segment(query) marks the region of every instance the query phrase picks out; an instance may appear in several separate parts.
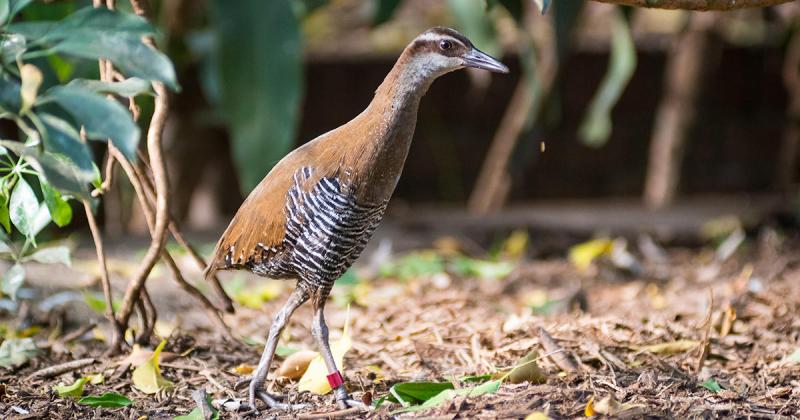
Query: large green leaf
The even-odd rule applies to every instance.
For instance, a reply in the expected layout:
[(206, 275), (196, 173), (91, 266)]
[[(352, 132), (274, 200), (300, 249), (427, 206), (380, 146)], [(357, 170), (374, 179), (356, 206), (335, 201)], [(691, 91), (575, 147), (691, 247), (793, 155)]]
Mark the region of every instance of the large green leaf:
[(23, 34), (30, 40), (35, 40), (52, 45), (55, 51), (82, 58), (93, 59), (105, 58), (111, 61), (127, 75), (149, 80), (159, 80), (177, 91), (178, 85), (174, 68), (171, 62), (165, 55), (141, 42), (143, 36), (155, 34), (155, 30), (146, 20), (133, 14), (114, 11), (103, 8), (94, 8), (88, 7), (71, 14), (59, 22), (30, 22), (11, 25), (11, 31)]
[(39, 207), (39, 202), (33, 190), (27, 182), (21, 177), (19, 177), (10, 198), (9, 206), (10, 218), (14, 226), (26, 237), (31, 238), (35, 235), (34, 228), (35, 221)]
[(16, 112), (21, 107), (20, 86), (19, 80), (11, 77), (7, 72), (2, 72), (0, 75), (0, 108), (10, 112)]
[(0, 25), (1, 25), (5, 24), (9, 16), (10, 8), (9, 4), (9, 0), (0, 0)]
[(278, 162), (291, 148), (295, 135), (302, 89), (302, 60), (299, 24), (288, 1), (241, 0), (235, 1), (213, 0), (211, 14), (217, 40), (216, 63), (220, 80), (222, 111), (232, 135), (233, 151), (242, 190), (251, 190), (274, 164)]
[(103, 140), (110, 139), (116, 147), (120, 149), (128, 159), (135, 160), (140, 134), (140, 129), (134, 122), (130, 113), (119, 103), (102, 95), (80, 88), (72, 86), (57, 86), (50, 89), (43, 95), (42, 100), (54, 100), (80, 124), (84, 126), (88, 138), (96, 140)]
[(601, 84), (599, 89), (588, 108), (587, 113), (579, 129), (579, 135), (583, 143), (591, 146), (598, 147), (606, 143), (611, 134), (612, 127), (611, 112), (631, 78), (636, 67), (636, 51), (627, 21), (618, 8), (612, 21), (612, 36), (609, 68)]
[(92, 153), (89, 147), (80, 137), (77, 131), (67, 122), (49, 114), (41, 114), (41, 118), (47, 131), (44, 141), (45, 150), (44, 155), (38, 157), (44, 173), (49, 182), (61, 190), (82, 196), (87, 192), (87, 187), (94, 179), (94, 169)]
[(491, 55), (497, 55), (500, 51), (492, 22), (487, 15), (485, 1), (471, 0), (449, 0), (448, 4), (459, 29), (474, 43), (476, 47)]
[(117, 82), (105, 82), (97, 80), (85, 79), (75, 79), (69, 82), (66, 86), (71, 86), (86, 89), (96, 93), (114, 94), (125, 97), (134, 97), (143, 94), (152, 94), (151, 84), (140, 78), (133, 77)]

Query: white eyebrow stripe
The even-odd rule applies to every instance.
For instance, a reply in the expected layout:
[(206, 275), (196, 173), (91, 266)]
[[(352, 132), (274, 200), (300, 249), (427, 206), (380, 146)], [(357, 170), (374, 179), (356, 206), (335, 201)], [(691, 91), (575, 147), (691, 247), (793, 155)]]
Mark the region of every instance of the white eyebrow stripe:
[(458, 44), (464, 47), (466, 47), (463, 42), (451, 36), (442, 34), (434, 33), (425, 33), (416, 38), (417, 41), (429, 41), (448, 40)]

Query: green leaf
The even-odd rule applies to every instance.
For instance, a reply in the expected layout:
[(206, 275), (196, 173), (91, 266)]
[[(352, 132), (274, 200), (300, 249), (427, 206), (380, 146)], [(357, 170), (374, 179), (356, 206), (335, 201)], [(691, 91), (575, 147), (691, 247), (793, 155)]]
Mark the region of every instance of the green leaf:
[(4, 191), (0, 191), (0, 224), (7, 233), (11, 233), (10, 217), (8, 203), (8, 198), (5, 194)]
[(37, 216), (39, 209), (39, 203), (33, 189), (21, 176), (17, 182), (11, 195), (9, 205), (10, 219), (14, 226), (24, 235), (30, 239), (35, 235), (34, 230), (34, 220)]
[[(3, 276), (2, 279), (1, 289), (3, 294), (12, 298), (12, 300), (16, 300), (16, 294), (18, 290), (24, 282), (25, 274), (24, 267), (20, 264), (15, 264), (9, 268)], [(2, 361), (0, 361), (0, 366), (2, 366)]]
[(474, 43), (476, 47), (490, 55), (497, 55), (500, 51), (500, 47), (495, 34), (494, 27), (491, 20), (487, 16), (485, 1), (467, 0), (448, 0), (450, 10), (460, 30)]
[[(84, 300), (88, 307), (92, 310), (100, 314), (104, 314), (106, 310), (106, 305), (105, 300), (103, 295), (99, 293), (92, 293), (84, 291), (83, 294)], [(112, 305), (115, 312), (118, 311), (121, 301), (117, 300), (113, 300)]]
[(612, 31), (611, 47), (609, 68), (595, 96), (590, 104), (585, 117), (579, 129), (579, 136), (584, 144), (595, 147), (599, 147), (606, 143), (611, 134), (612, 126), (611, 112), (631, 78), (636, 67), (636, 51), (627, 21), (618, 8), (614, 13), (611, 27)]
[(0, 346), (0, 366), (9, 369), (15, 368), (23, 365), (30, 359), (36, 356), (38, 349), (33, 339), (31, 338), (23, 338), (19, 339), (5, 339)]
[(211, 15), (217, 41), (215, 58), (218, 71), (222, 110), (233, 140), (233, 152), (242, 191), (250, 191), (263, 177), (292, 147), (296, 131), (303, 86), (302, 54), (299, 24), (288, 1), (239, 0), (234, 2), (223, 0), (213, 0), (211, 4)]
[(55, 51), (82, 58), (93, 59), (105, 58), (113, 62), (124, 74), (150, 80), (158, 80), (175, 90), (179, 89), (173, 65), (167, 56), (143, 43), (141, 37), (154, 34), (155, 30), (146, 20), (133, 14), (99, 8), (86, 7), (68, 16), (60, 22), (37, 22), (12, 25), (10, 31), (24, 34), (30, 40), (36, 40), (52, 44)]
[(0, 25), (1, 25), (5, 24), (9, 16), (10, 12), (9, 0), (0, 0)]
[[(185, 415), (173, 417), (173, 420), (205, 420), (205, 419), (200, 409), (196, 407), (189, 413)], [(218, 420), (220, 416), (218, 410), (212, 408), (212, 414), (209, 420)]]
[(16, 15), (18, 13), (24, 8), (34, 0), (9, 0), (10, 9), (7, 21), (11, 21)]
[(457, 397), (469, 397), (478, 396), (495, 393), (499, 390), (502, 380), (492, 380), (472, 388), (454, 389), (446, 389), (433, 397), (426, 400), (423, 404), (397, 410), (393, 413), (406, 412), (414, 412), (421, 411), (436, 407)]
[(722, 389), (722, 388), (716, 380), (712, 379), (708, 379), (699, 385), (705, 388), (714, 393), (718, 393), (723, 390)]
[(136, 151), (140, 136), (140, 129), (134, 122), (130, 113), (120, 103), (96, 93), (72, 86), (57, 86), (50, 89), (45, 93), (45, 97), (55, 101), (63, 108), (85, 128), (87, 136), (91, 139), (104, 141), (109, 138), (118, 149), (131, 161), (136, 160)]
[(299, 349), (283, 346), (278, 345), (275, 351), (275, 354), (281, 357), (287, 357), (299, 351)]
[(77, 379), (74, 383), (67, 385), (57, 385), (53, 387), (53, 391), (57, 392), (58, 396), (64, 398), (64, 397), (77, 398), (81, 397), (83, 393), (85, 384), (89, 379), (84, 377)]
[(89, 396), (81, 398), (78, 402), (78, 404), (94, 407), (109, 408), (117, 408), (126, 407), (132, 405), (133, 401), (122, 395), (113, 392), (109, 392), (99, 396)]
[(372, 26), (377, 26), (382, 24), (390, 20), (394, 14), (401, 2), (400, 0), (373, 0), (375, 4), (375, 10), (372, 21)]
[(60, 227), (64, 227), (70, 223), (72, 218), (72, 208), (62, 196), (60, 192), (45, 182), (40, 182), (40, 186), (44, 197), (44, 201), (48, 209), (51, 218), (56, 225)]
[(388, 400), (399, 403), (405, 406), (414, 405), (424, 402), (446, 390), (451, 390), (455, 387), (449, 382), (406, 382), (395, 384), (390, 388)]
[(405, 281), (419, 277), (434, 275), (444, 272), (445, 268), (445, 264), (443, 258), (439, 255), (433, 252), (412, 252), (401, 258), (386, 265), (381, 268), (381, 275), (387, 277), (395, 277)]
[(515, 264), (507, 261), (488, 261), (475, 259), (464, 257), (459, 257), (454, 259), (451, 265), (453, 272), (462, 276), (467, 276), (476, 277), (482, 279), (500, 279), (509, 275), (515, 269)]
[(132, 77), (119, 82), (105, 82), (97, 80), (83, 79), (74, 79), (66, 85), (84, 89), (97, 93), (108, 94), (114, 94), (128, 98), (143, 94), (154, 94), (148, 81), (136, 77)]
[(26, 261), (34, 261), (46, 264), (62, 264), (67, 266), (71, 266), (70, 249), (65, 246), (50, 246), (52, 247), (41, 248), (23, 259)]
[[(0, 108), (3, 108), (9, 111), (13, 110), (15, 111), (19, 109), (21, 105), (20, 88), (19, 81), (6, 72), (0, 72)], [(4, 44), (0, 44), (1, 47)]]
[(0, 60), (3, 63), (9, 64), (15, 61), (26, 49), (26, 41), (24, 37), (18, 34), (12, 33), (8, 33), (6, 34), (0, 34)]

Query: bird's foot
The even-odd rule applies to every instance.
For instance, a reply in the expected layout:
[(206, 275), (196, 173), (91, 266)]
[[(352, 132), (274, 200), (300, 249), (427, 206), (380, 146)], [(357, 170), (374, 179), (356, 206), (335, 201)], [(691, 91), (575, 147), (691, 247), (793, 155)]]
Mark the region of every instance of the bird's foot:
[(337, 404), (341, 409), (356, 408), (360, 409), (363, 411), (369, 410), (369, 407), (362, 402), (349, 398), (345, 398), (347, 399), (337, 400)]
[(254, 379), (250, 381), (249, 390), (249, 396), (247, 405), (243, 409), (251, 411), (258, 416), (258, 409), (256, 404), (256, 400), (260, 400), (266, 404), (269, 409), (275, 409), (288, 411), (293, 410), (299, 410), (307, 408), (311, 405), (307, 404), (295, 404), (279, 402), (278, 400), (280, 397), (272, 395), (262, 390), (261, 387), (264, 384)]

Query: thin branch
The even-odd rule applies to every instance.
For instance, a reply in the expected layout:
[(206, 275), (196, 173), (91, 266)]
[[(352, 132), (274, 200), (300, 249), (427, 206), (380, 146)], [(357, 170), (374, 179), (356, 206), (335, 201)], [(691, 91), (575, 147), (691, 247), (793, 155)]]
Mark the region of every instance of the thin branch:
[[(113, 306), (113, 299), (104, 248), (102, 238), (95, 218), (90, 203), (84, 199), (83, 203), (89, 227), (91, 232), (95, 247), (100, 271), (101, 283), (103, 290), (106, 307), (105, 316), (111, 324), (114, 330), (115, 336), (123, 334), (122, 329), (115, 317)], [(122, 343), (117, 343), (114, 345), (119, 345)]]
[[(183, 276), (170, 254), (163, 248), (160, 255), (162, 259), (168, 267), (179, 286), (193, 297), (200, 302), (210, 319), (221, 329), (224, 336), (228, 338), (232, 338), (230, 331), (218, 311), (205, 295), (187, 281)], [(115, 158), (117, 159), (131, 182), (139, 198), (142, 211), (152, 236), (156, 225), (151, 202), (152, 190), (149, 195), (147, 192), (146, 182), (142, 179), (144, 174), (137, 170), (136, 166), (132, 164), (124, 157), (120, 151), (112, 146), (110, 149)]]
[(644, 8), (665, 9), (674, 9), (704, 11), (727, 11), (741, 9), (767, 7), (791, 2), (793, 0), (593, 0), (599, 2), (638, 7)]
[[(150, 158), (156, 185), (157, 198), (156, 203), (155, 225), (151, 232), (152, 239), (151, 244), (142, 261), (139, 271), (127, 288), (118, 316), (118, 321), (123, 325), (127, 325), (134, 308), (135, 301), (139, 299), (140, 293), (148, 276), (159, 258), (165, 245), (167, 228), (169, 223), (168, 210), (168, 200), (169, 188), (161, 141), (163, 131), (169, 111), (169, 93), (162, 82), (153, 82), (153, 87), (156, 94), (154, 110), (150, 123), (147, 135), (147, 148)], [(146, 13), (149, 9), (145, 0), (130, 0), (136, 14), (147, 18)], [(155, 40), (151, 37), (146, 37), (144, 42), (155, 49)]]
[[(175, 239), (191, 256), (201, 270), (205, 270), (207, 264), (197, 250), (184, 238), (173, 217), (170, 216), (170, 222), (169, 229), (172, 235)], [(134, 165), (133, 168), (136, 172), (144, 189), (145, 194), (151, 206), (155, 204), (155, 194), (151, 179), (142, 167), (147, 163), (143, 156), (140, 158), (142, 165)], [(224, 289), (216, 275), (212, 275), (207, 279), (211, 284), (217, 294), (223, 301), (223, 305), (222, 310), (229, 313), (234, 313), (233, 301)]]
[(56, 365), (51, 366), (37, 371), (30, 375), (27, 379), (39, 378), (46, 379), (68, 372), (83, 368), (91, 365), (95, 363), (97, 359), (91, 358), (85, 358), (83, 359), (79, 359)]

